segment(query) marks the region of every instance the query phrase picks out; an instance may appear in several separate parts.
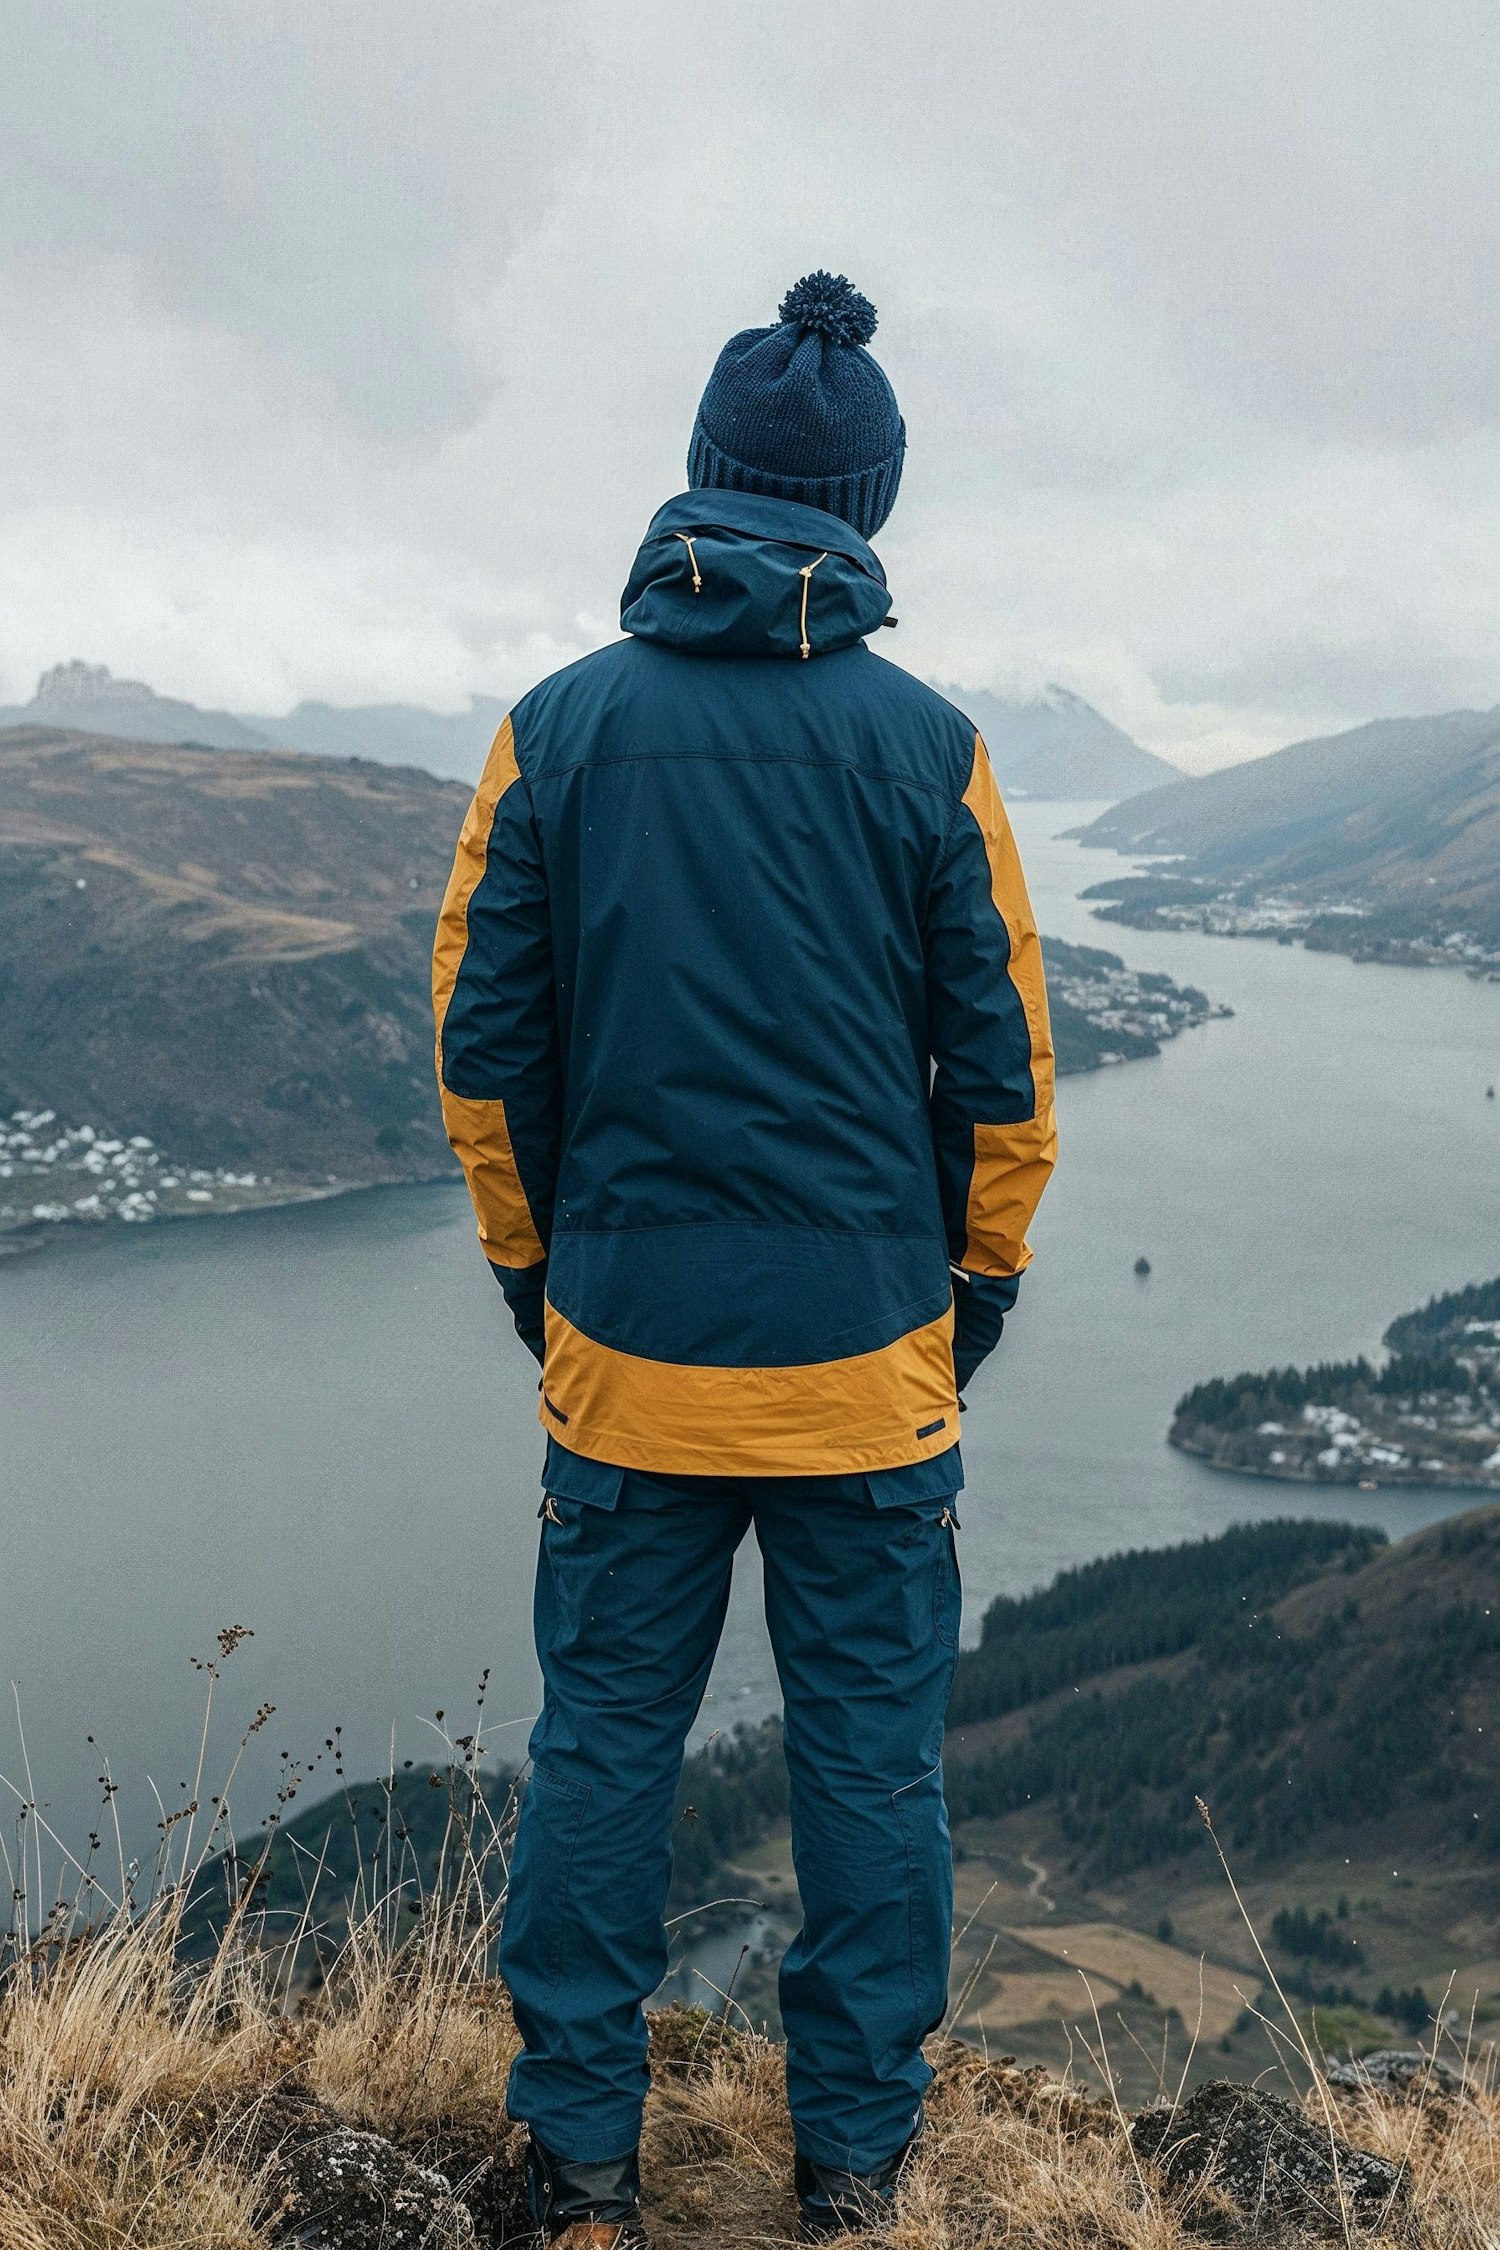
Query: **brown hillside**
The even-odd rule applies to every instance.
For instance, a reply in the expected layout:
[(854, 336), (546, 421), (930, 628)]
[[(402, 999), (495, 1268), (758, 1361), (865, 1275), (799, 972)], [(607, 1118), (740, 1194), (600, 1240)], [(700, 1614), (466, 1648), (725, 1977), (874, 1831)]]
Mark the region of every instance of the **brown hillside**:
[(0, 732), (0, 922), (7, 934), (0, 988), (0, 1105), (47, 1105), (67, 1119), (148, 1136), (181, 1159), (208, 1164), (247, 1160), (295, 1180), (356, 1182), (435, 1175), (449, 1165), (432, 1091), (428, 967), (432, 929), (469, 791), (418, 770), (296, 755), (121, 742), (30, 727)]

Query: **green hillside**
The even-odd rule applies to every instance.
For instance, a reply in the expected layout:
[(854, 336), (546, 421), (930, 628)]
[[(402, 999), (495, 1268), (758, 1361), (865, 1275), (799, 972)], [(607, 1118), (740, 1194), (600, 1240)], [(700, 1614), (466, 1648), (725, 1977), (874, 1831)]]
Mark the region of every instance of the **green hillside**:
[(1208, 1800), (1231, 1847), (1264, 1862), (1328, 1846), (1332, 1833), (1395, 1829), (1419, 1819), (1445, 1850), (1500, 1863), (1500, 1758), (1484, 1731), (1484, 1713), (1500, 1706), (1500, 1510), (1489, 1510), (1420, 1534), (1382, 1553), (1368, 1536), (1351, 1536), (1342, 1553), (1263, 1609), (1247, 1585), (1235, 1605), (1222, 1601), (1191, 1647), (1159, 1663), (1147, 1658), (1095, 1674), (1068, 1697), (1034, 1705), (1025, 1729), (990, 1745), (958, 1743), (951, 1795), (956, 1817), (998, 1817), (1027, 1805), (1050, 1804), (1072, 1853), (1100, 1878), (1204, 1848), (1197, 1797)]
[[(1209, 1800), (1233, 1849), (1263, 1864), (1332, 1849), (1367, 1856), (1417, 1822), (1442, 1856), (1489, 1873), (1500, 1895), (1500, 1727), (1483, 1732), (1485, 1713), (1500, 1710), (1500, 1507), (1438, 1525), (1387, 1548), (1379, 1532), (1320, 1521), (1259, 1523), (1173, 1549), (1124, 1553), (1064, 1573), (1046, 1590), (989, 1606), (978, 1646), (961, 1654), (950, 1712), (947, 1783), (954, 1822), (1044, 1816), (1079, 1872), (1098, 1881), (1208, 1849), (1196, 1798)], [(697, 1815), (691, 1861), (695, 1876), (736, 1855), (785, 1808), (766, 1776), (780, 1765), (774, 1734), (763, 1732), (711, 1750), (684, 1784)], [(756, 1809), (714, 1785), (733, 1776), (751, 1782)]]
[[(1023, 1808), (1049, 1817), (1084, 1871), (1103, 1878), (1207, 1849), (1196, 1797), (1209, 1799), (1233, 1848), (1266, 1863), (1354, 1840), (1363, 1853), (1414, 1818), (1445, 1854), (1490, 1871), (1500, 1893), (1500, 1726), (1484, 1732), (1485, 1711), (1500, 1710), (1500, 1506), (1450, 1520), (1390, 1546), (1372, 1529), (1318, 1521), (1268, 1521), (1164, 1550), (1127, 1551), (1065, 1572), (1039, 1592), (990, 1604), (977, 1646), (961, 1653), (949, 1715), (948, 1790), (955, 1822), (1000, 1819)], [(279, 1911), (300, 1910), (306, 1871), (320, 1860), (333, 1898), (391, 1851), (430, 1883), (453, 1807), (471, 1818), (469, 1782), (442, 1769), (408, 1768), (394, 1778), (342, 1791), (287, 1818), (272, 1851), (264, 1898)], [(680, 1796), (674, 1893), (684, 1901), (707, 1895), (722, 1866), (749, 1851), (786, 1816), (786, 1780), (776, 1722), (716, 1739), (686, 1763)], [(511, 1786), (507, 1775), (483, 1785), (497, 1818)], [(255, 1836), (240, 1839), (241, 1856), (257, 1851)]]

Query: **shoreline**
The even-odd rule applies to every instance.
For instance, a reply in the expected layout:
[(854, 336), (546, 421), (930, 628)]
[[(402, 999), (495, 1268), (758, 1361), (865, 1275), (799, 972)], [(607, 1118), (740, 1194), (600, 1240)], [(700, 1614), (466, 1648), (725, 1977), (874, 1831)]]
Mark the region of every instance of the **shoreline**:
[(1399, 1476), (1370, 1479), (1336, 1476), (1314, 1476), (1248, 1464), (1219, 1462), (1206, 1447), (1185, 1442), (1169, 1432), (1165, 1443), (1182, 1455), (1199, 1461), (1219, 1475), (1229, 1478), (1245, 1478), (1322, 1491), (1398, 1492), (1407, 1490), (1457, 1492), (1478, 1495), (1478, 1505), (1489, 1499), (1500, 1503), (1500, 1481), (1489, 1482), (1463, 1478)]
[[(1214, 891), (1209, 877), (1183, 870), (1171, 860), (1157, 861), (1124, 851), (1118, 854), (1130, 862), (1128, 872), (1087, 886), (1079, 895), (1095, 922), (1157, 934), (1189, 934), (1232, 939), (1256, 939), (1347, 958), (1359, 965), (1395, 968), (1460, 970), (1475, 984), (1500, 984), (1500, 951), (1487, 942), (1446, 929), (1403, 927), (1403, 902), (1372, 905), (1324, 897), (1312, 901), (1291, 892), (1230, 883)], [(1114, 845), (1084, 843), (1088, 850), (1119, 851)]]
[[(313, 1186), (288, 1185), (285, 1189), (231, 1206), (163, 1212), (127, 1231), (146, 1236), (181, 1225), (208, 1225), (397, 1189), (462, 1185), (462, 1176), (455, 1164), (454, 1171), (366, 1181), (352, 1180)], [(128, 1230), (124, 1221), (109, 1219), (29, 1220), (0, 1229), (0, 1272), (7, 1261), (29, 1259), (53, 1248), (116, 1241)]]

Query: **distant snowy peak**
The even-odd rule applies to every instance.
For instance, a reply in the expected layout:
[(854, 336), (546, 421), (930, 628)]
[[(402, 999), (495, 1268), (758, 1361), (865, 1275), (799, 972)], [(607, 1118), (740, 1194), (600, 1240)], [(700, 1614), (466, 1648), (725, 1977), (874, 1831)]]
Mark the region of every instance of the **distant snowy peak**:
[(938, 685), (944, 694), (973, 720), (984, 739), (1001, 786), (1014, 795), (1050, 799), (1118, 801), (1181, 778), (1180, 770), (1144, 748), (1074, 692), (1053, 683), (1035, 698), (1012, 700), (984, 691)]
[(267, 738), (227, 712), (201, 709), (185, 701), (162, 697), (143, 681), (116, 678), (107, 667), (74, 660), (53, 666), (42, 674), (30, 704), (0, 709), (0, 725), (43, 724), (129, 740), (196, 743), (215, 748), (264, 748)]

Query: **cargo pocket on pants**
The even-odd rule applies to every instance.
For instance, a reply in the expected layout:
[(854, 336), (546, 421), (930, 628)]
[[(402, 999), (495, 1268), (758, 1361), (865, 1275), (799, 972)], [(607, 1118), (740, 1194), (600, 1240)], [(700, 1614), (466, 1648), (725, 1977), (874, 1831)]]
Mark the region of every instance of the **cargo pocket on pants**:
[(950, 1502), (944, 1508), (940, 1526), (945, 1536), (939, 1560), (934, 1599), (934, 1629), (941, 1644), (956, 1653), (960, 1636), (962, 1608), (962, 1588), (956, 1537), (960, 1522)]
[(940, 1764), (893, 1794), (891, 1802), (901, 1830), (908, 1880), (908, 1943), (916, 2041), (920, 2041), (939, 2025), (946, 2013), (951, 1925), (951, 1862)]
[(563, 1975), (573, 1855), (592, 1791), (587, 1784), (573, 1783), (541, 1766), (534, 1768), (527, 1786), (527, 1804), (523, 1811), (523, 1837), (517, 1841), (525, 1845), (525, 1867), (512, 1869), (512, 1892), (523, 1905), (523, 1928), (512, 1934), (518, 1950), (522, 1951), (542, 1992), (551, 1994)]

